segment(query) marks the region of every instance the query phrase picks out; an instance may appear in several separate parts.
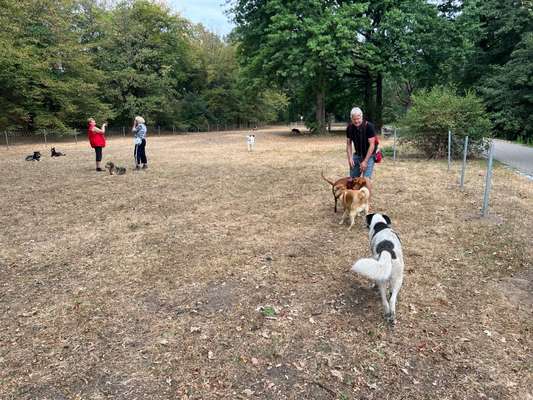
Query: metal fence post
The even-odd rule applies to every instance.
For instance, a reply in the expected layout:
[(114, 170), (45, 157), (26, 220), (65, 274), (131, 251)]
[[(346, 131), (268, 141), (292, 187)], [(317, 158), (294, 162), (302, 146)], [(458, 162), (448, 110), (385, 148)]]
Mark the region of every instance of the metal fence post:
[(124, 138), (126, 136), (125, 133), (125, 128), (126, 127), (122, 126), (122, 131)]
[(78, 142), (77, 137), (78, 135), (77, 130), (74, 130), (75, 143), (77, 144)]
[(464, 179), (466, 167), (467, 152), (468, 146), (468, 136), (465, 136), (464, 147), (463, 164), (461, 174), (460, 187), (462, 191), (464, 188)]
[(158, 136), (160, 136), (160, 127), (158, 124)]
[(8, 135), (7, 131), (4, 131), (5, 138), (6, 142), (6, 149), (9, 149)]
[(492, 175), (493, 157), (493, 142), (492, 140), (489, 149), (487, 169), (486, 175), (484, 195), (482, 210), (482, 216), (484, 217), (487, 215), (489, 198), (490, 194), (491, 186)]
[(394, 134), (393, 149), (393, 161), (396, 161), (396, 155), (397, 135), (397, 129), (395, 126), (394, 130)]
[(448, 166), (447, 170), (448, 172), (450, 171), (451, 163), (451, 130), (449, 130), (448, 133)]

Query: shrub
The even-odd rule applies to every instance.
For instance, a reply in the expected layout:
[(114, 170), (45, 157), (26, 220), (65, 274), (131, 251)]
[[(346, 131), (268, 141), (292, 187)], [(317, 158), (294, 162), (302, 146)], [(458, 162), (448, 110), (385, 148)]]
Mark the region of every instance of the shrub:
[(452, 145), (452, 156), (459, 158), (462, 154), (462, 143), (464, 136), (469, 136), (469, 156), (478, 156), (485, 150), (486, 142), (482, 138), (490, 136), (491, 124), (482, 101), (470, 91), (464, 96), (457, 96), (452, 89), (444, 87), (435, 87), (430, 90), (423, 90), (413, 96), (413, 105), (401, 122), (403, 128), (402, 141), (411, 144), (429, 158), (438, 158), (447, 156), (448, 129), (452, 131), (454, 142), (461, 145)]
[(385, 146), (387, 147), (383, 147), (382, 150), (383, 156), (390, 157), (394, 156), (393, 155), (394, 150), (392, 146)]

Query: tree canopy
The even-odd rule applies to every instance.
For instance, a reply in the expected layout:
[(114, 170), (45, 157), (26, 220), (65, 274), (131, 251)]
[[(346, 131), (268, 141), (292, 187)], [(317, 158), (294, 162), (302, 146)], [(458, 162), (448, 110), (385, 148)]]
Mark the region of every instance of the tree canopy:
[(328, 119), (347, 120), (350, 108), (360, 105), (368, 119), (380, 126), (401, 119), (413, 105), (413, 96), (436, 87), (447, 87), (460, 97), (474, 92), (488, 111), (496, 136), (533, 141), (532, 64), (533, 0), (305, 0), (232, 0), (230, 14), (237, 27), (225, 39), (173, 12), (164, 2), (152, 0), (125, 0), (112, 2), (97, 0), (0, 0), (0, 107), (0, 121), (5, 128), (35, 132), (47, 128), (59, 132), (84, 126), (89, 115), (119, 125), (129, 124), (135, 114), (143, 114), (149, 123), (186, 130), (206, 129), (217, 126), (299, 120), (301, 114), (312, 131), (323, 132)]

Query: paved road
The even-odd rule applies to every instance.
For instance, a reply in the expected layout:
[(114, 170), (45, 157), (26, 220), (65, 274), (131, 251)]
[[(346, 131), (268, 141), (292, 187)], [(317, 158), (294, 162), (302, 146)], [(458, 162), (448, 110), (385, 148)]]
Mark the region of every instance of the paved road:
[(494, 139), (494, 159), (495, 159), (505, 164), (515, 168), (521, 172), (533, 178), (533, 148), (496, 139)]

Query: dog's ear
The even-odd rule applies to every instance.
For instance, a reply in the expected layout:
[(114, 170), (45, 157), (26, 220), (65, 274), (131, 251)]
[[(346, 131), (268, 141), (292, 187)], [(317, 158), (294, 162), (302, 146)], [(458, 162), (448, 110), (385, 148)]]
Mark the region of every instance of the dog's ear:
[(367, 214), (366, 217), (367, 228), (370, 228), (370, 226), (372, 219), (375, 214), (373, 213), (371, 214)]
[(386, 222), (389, 227), (390, 227), (391, 223), (391, 220), (387, 215), (383, 214), (382, 215)]

